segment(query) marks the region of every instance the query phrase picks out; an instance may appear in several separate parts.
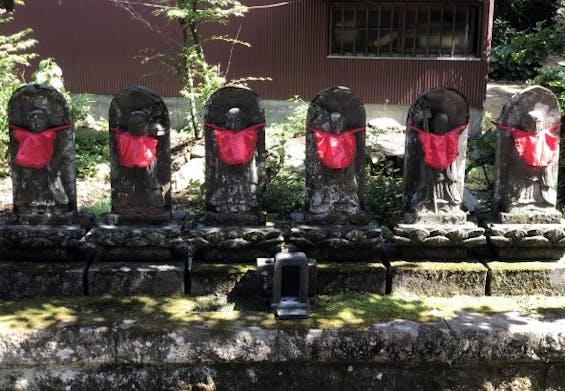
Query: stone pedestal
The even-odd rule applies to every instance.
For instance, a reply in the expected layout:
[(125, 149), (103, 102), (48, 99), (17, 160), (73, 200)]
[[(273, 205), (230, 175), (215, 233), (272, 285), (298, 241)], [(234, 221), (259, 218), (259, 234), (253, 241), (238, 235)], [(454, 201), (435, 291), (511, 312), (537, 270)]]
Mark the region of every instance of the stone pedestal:
[(182, 239), (181, 234), (181, 225), (173, 222), (167, 225), (159, 226), (129, 226), (99, 225), (93, 228), (86, 236), (87, 242), (96, 246), (98, 250), (96, 257), (87, 270), (88, 280), (88, 294), (95, 295), (109, 294), (116, 295), (167, 295), (184, 293), (189, 265), (189, 249)]
[(189, 230), (187, 234), (187, 240), (193, 252), (193, 257), (196, 261), (205, 262), (228, 262), (255, 263), (256, 258), (261, 258), (270, 257), (279, 251), (283, 241), (281, 230), (277, 228), (260, 226), (254, 227), (231, 226), (219, 227), (208, 227), (201, 225)]
[(393, 242), (399, 246), (404, 259), (435, 260), (463, 260), (469, 257), (469, 248), (485, 246), (487, 242), (483, 229), (470, 222), (467, 223), (458, 225), (436, 224), (398, 224), (394, 231)]
[(300, 225), (291, 229), (289, 242), (308, 255), (308, 257), (316, 259), (319, 262), (347, 262), (374, 261), (380, 259), (380, 246), (383, 240), (381, 234), (381, 229), (375, 226), (368, 225), (364, 226), (348, 225), (318, 226)]
[(490, 224), (488, 227), (488, 234), (490, 242), (496, 255), (499, 259), (519, 261), (522, 260), (556, 260), (561, 258), (565, 252), (565, 224)]

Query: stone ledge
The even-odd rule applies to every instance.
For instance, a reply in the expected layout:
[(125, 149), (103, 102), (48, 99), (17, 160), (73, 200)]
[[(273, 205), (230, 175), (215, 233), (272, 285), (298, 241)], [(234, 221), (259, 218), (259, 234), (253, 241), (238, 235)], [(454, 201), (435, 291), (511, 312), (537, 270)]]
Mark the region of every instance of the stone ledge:
[(410, 293), (420, 295), (443, 296), (463, 295), (480, 296), (485, 294), (487, 278), (487, 268), (478, 262), (459, 262), (455, 263), (441, 262), (411, 262), (399, 261), (390, 263), (391, 283), (391, 288), (392, 292)]
[(490, 294), (495, 295), (519, 295), (528, 294), (533, 295), (537, 294), (542, 295), (565, 295), (565, 259), (558, 262), (489, 262), (487, 265), (489, 269), (490, 283)]
[(324, 385), (334, 389), (367, 389), (369, 385), (382, 384), (390, 387), (426, 385), (423, 389), (441, 389), (458, 384), (464, 389), (477, 389), (491, 382), (494, 389), (530, 390), (560, 387), (565, 365), (565, 319), (541, 321), (511, 313), (484, 316), (469, 312), (461, 312), (451, 318), (432, 323), (401, 321), (374, 324), (369, 328), (310, 329), (291, 322), (279, 322), (272, 328), (232, 325), (219, 328), (211, 321), (166, 329), (150, 327), (125, 321), (106, 327), (82, 325), (30, 331), (0, 330), (0, 385), (2, 389), (19, 389), (15, 386), (27, 382), (28, 389), (39, 389), (49, 384), (61, 388), (65, 386), (104, 385), (105, 389), (154, 381), (156, 388), (184, 389), (178, 384), (173, 386), (169, 382), (184, 381), (190, 384), (213, 382), (221, 389), (227, 389), (232, 381), (240, 381), (242, 389), (261, 389), (272, 380), (278, 389), (302, 389), (306, 386)]
[(70, 366), (50, 368), (28, 368), (0, 370), (0, 388), (7, 391), (76, 389), (83, 390), (171, 390), (175, 391), (196, 390), (264, 391), (315, 390), (335, 391), (340, 390), (356, 391), (377, 390), (458, 390), (529, 391), (534, 390), (555, 391), (563, 389), (562, 375), (565, 371), (565, 366), (549, 364), (529, 365), (490, 365), (484, 363), (460, 366), (426, 364), (396, 367), (384, 364), (358, 364), (340, 363), (331, 365), (314, 363), (256, 363), (243, 365), (229, 364), (175, 365), (161, 365), (157, 363), (140, 366), (128, 365), (105, 365), (82, 368)]

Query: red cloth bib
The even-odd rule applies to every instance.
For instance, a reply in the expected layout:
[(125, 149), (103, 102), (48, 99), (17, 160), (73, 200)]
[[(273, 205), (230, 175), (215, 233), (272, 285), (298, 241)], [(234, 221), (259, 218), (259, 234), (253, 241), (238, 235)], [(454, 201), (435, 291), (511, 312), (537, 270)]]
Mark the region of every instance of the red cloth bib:
[(315, 137), (317, 154), (321, 162), (327, 167), (331, 169), (343, 169), (349, 167), (355, 156), (357, 146), (355, 134), (365, 130), (365, 127), (358, 128), (345, 131), (337, 135), (319, 129), (315, 129), (309, 126), (308, 129), (312, 131)]
[(265, 123), (260, 123), (244, 129), (238, 130), (233, 130), (222, 128), (210, 123), (204, 125), (213, 129), (219, 157), (221, 162), (227, 165), (236, 165), (248, 163), (251, 159), (256, 148), (257, 138), (257, 129), (265, 126)]
[(434, 169), (446, 169), (451, 165), (458, 155), (458, 149), (459, 135), (461, 131), (467, 128), (468, 124), (462, 125), (451, 130), (442, 135), (438, 135), (433, 133), (427, 132), (409, 124), (408, 127), (417, 132), (417, 136), (424, 152), (424, 158), (425, 164)]
[(515, 147), (521, 159), (530, 166), (535, 167), (547, 167), (554, 159), (556, 150), (558, 150), (559, 138), (552, 132), (560, 127), (560, 123), (552, 125), (549, 129), (535, 133), (499, 124), (496, 126), (513, 134)]
[(36, 132), (21, 128), (13, 125), (9, 125), (14, 138), (18, 143), (18, 149), (14, 161), (17, 165), (28, 168), (38, 169), (46, 167), (50, 162), (52, 158), (54, 150), (53, 143), (57, 136), (56, 133), (59, 131), (68, 129), (73, 126), (69, 124), (55, 127)]
[(144, 135), (138, 136), (116, 128), (110, 128), (111, 131), (115, 132), (115, 138), (120, 165), (127, 168), (147, 168), (153, 163), (156, 157), (156, 148), (158, 144), (158, 140), (153, 137)]

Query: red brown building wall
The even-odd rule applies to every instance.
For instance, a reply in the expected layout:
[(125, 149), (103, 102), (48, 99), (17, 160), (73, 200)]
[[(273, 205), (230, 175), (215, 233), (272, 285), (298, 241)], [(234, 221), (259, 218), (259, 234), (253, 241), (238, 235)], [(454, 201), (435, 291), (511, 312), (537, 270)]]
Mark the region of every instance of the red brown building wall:
[[(209, 62), (220, 66), (230, 79), (252, 76), (257, 77), (271, 77), (271, 81), (249, 83), (264, 99), (286, 99), (298, 95), (308, 100), (318, 91), (330, 85), (348, 85), (367, 103), (411, 104), (415, 97), (429, 89), (440, 85), (459, 89), (474, 107), (483, 107), (488, 65), (485, 53), (489, 50), (493, 0), (485, 0), (482, 20), (483, 30), (481, 59), (459, 60), (352, 58), (328, 58), (329, 20), (329, 0), (304, 0), (274, 7), (265, 7), (276, 0), (248, 0), (243, 2), (251, 8), (245, 17), (233, 20), (228, 26), (206, 26), (203, 30), (207, 32), (239, 34), (239, 39), (251, 43), (251, 48), (220, 42), (209, 43), (206, 48)], [(164, 31), (163, 35), (152, 31), (107, 0), (43, 0), (28, 2), (27, 6), (17, 8), (15, 29), (26, 26), (34, 28), (34, 37), (40, 41), (38, 49), (41, 57), (54, 57), (63, 69), (67, 88), (73, 92), (113, 94), (126, 85), (143, 84), (164, 96), (176, 96), (180, 88), (178, 81), (167, 69), (157, 64), (141, 64), (139, 57), (145, 48), (165, 49), (174, 47), (175, 43), (164, 37), (179, 34), (174, 24), (167, 25), (157, 18), (150, 18), (151, 25)]]

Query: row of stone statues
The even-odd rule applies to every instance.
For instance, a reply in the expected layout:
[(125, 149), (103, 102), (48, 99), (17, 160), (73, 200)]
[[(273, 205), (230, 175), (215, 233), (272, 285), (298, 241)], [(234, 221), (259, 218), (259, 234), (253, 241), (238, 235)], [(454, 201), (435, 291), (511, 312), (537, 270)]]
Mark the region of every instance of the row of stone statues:
[[(469, 222), (461, 206), (463, 196), (469, 107), (464, 96), (452, 89), (436, 88), (418, 97), (408, 112), (404, 166), (404, 222), (395, 229), (395, 242), (419, 254), (422, 247), (431, 247), (431, 256), (440, 249), (445, 252), (485, 243), (484, 230)], [(320, 248), (366, 246), (368, 252), (380, 242), (380, 230), (369, 222), (364, 212), (365, 110), (361, 100), (345, 87), (333, 87), (322, 91), (311, 101), (306, 121), (306, 185), (305, 222), (319, 228), (314, 236), (310, 226), (295, 227), (292, 237), (298, 245)], [(76, 210), (74, 135), (67, 105), (60, 93), (48, 86), (33, 84), (16, 90), (9, 103), (14, 215), (10, 224), (20, 226), (62, 226), (75, 224)], [(160, 97), (143, 87), (131, 87), (123, 90), (112, 100), (109, 113), (112, 209), (103, 224), (117, 226), (169, 226), (172, 221), (169, 117), (166, 106)], [(206, 211), (202, 221), (204, 226), (264, 226), (260, 207), (260, 197), (265, 185), (265, 112), (260, 98), (250, 89), (230, 85), (215, 92), (205, 106), (206, 180)], [(541, 87), (531, 87), (508, 102), (498, 120), (497, 167), (495, 206), (499, 214), (499, 224), (561, 224), (561, 214), (555, 209), (558, 164), (559, 108), (555, 95)], [(468, 253), (459, 251), (461, 258)], [(322, 241), (313, 240), (317, 235)]]

